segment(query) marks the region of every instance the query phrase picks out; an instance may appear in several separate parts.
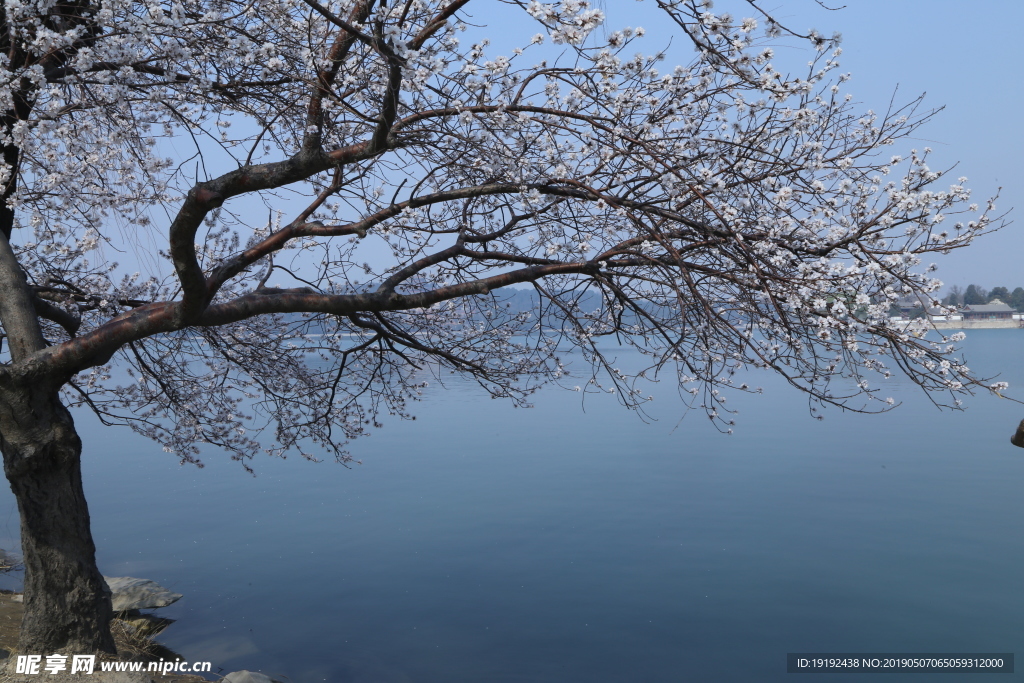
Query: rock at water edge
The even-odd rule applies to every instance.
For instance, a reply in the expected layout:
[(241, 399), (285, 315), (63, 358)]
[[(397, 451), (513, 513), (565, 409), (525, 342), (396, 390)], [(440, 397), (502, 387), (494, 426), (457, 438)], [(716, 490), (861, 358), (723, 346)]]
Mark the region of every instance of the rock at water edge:
[(150, 580), (130, 577), (104, 577), (112, 593), (112, 607), (115, 612), (163, 607), (171, 604), (182, 598), (182, 594), (175, 593)]
[(227, 675), (222, 681), (222, 683), (278, 683), (264, 674), (257, 672), (252, 672), (245, 670), (234, 672)]

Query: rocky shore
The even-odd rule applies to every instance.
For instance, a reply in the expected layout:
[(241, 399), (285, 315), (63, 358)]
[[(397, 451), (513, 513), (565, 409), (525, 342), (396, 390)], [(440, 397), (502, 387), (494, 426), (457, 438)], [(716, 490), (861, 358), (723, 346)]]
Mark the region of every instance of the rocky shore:
[[(158, 609), (177, 602), (182, 596), (150, 580), (131, 577), (104, 577), (111, 589), (115, 619), (112, 629), (119, 654), (105, 661), (150, 662), (184, 660), (181, 656), (153, 639), (174, 621), (142, 610)], [(219, 680), (225, 683), (281, 683), (259, 672), (241, 671), (232, 672), (222, 677), (211, 673), (209, 679), (199, 675), (172, 673), (165, 675), (149, 672), (101, 672), (97, 661), (96, 671), (90, 675), (64, 673), (31, 675), (15, 673), (16, 650), (24, 608), (22, 593), (0, 590), (0, 683), (38, 683), (42, 680), (55, 683), (91, 681), (95, 683), (207, 683), (211, 680)]]

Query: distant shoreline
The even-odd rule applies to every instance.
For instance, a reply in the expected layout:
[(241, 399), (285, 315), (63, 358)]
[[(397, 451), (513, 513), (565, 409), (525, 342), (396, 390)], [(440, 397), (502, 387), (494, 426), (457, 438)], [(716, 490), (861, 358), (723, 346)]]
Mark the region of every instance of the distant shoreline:
[[(990, 329), (1024, 329), (1024, 321), (1000, 319), (1000, 320), (943, 321), (931, 320), (928, 321), (929, 327), (936, 329), (951, 330)], [(909, 325), (919, 319), (899, 318), (890, 318), (890, 323)]]
[(960, 329), (964, 330), (975, 329), (1022, 329), (1021, 320), (988, 320), (966, 321), (932, 321), (931, 324), (937, 329)]

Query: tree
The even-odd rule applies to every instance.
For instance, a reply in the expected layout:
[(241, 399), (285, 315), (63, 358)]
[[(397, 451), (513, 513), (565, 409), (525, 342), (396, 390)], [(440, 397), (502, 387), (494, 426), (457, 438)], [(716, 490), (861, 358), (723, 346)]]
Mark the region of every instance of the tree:
[(1020, 287), (1016, 287), (1012, 292), (1007, 303), (1015, 309), (1019, 311), (1024, 310), (1024, 288)]
[[(352, 460), (345, 446), (388, 413), (405, 416), (429, 375), (446, 368), (471, 375), (492, 395), (522, 402), (544, 381), (567, 381), (561, 355), (571, 345), (593, 364), (581, 390), (614, 392), (627, 407), (643, 409), (642, 381), (670, 371), (683, 392), (724, 430), (732, 424), (725, 390), (750, 391), (731, 377), (740, 366), (772, 368), (817, 402), (867, 411), (888, 409), (874, 382), (897, 368), (949, 406), (975, 383), (945, 341), (928, 341), (888, 322), (889, 303), (910, 295), (927, 302), (942, 284), (917, 268), (925, 255), (965, 246), (998, 223), (991, 200), (979, 213), (961, 179), (939, 188), (925, 148), (894, 157), (887, 148), (912, 134), (930, 117), (917, 100), (881, 115), (862, 111), (841, 93), (835, 39), (791, 33), (750, 4), (742, 21), (683, 0), (657, 0), (666, 17), (699, 48), (692, 64), (659, 72), (660, 55), (634, 56), (642, 30), (593, 31), (604, 15), (581, 0), (546, 5), (519, 0), (488, 7), (529, 12), (540, 32), (505, 56), (489, 54), (487, 41), (459, 44), (469, 0), (355, 0), (159, 1), (28, 0), (7, 5), (3, 17), (3, 202), (0, 208), (0, 311), (6, 355), (0, 370), (0, 438), (6, 474), (19, 503), (25, 568), (26, 612), (19, 648), (24, 652), (110, 651), (110, 600), (96, 564), (80, 476), (81, 445), (69, 408), (85, 405), (109, 424), (130, 424), (185, 462), (201, 463), (199, 445), (223, 448), (243, 464), (257, 452)], [(805, 38), (817, 54), (804, 76), (783, 74), (758, 42)], [(626, 375), (602, 355), (595, 341), (609, 335), (642, 351), (651, 367)], [(505, 290), (530, 286), (540, 304), (535, 312), (504, 308)]]
[(942, 304), (946, 306), (955, 307), (962, 306), (964, 303), (964, 292), (962, 288), (957, 285), (950, 286), (949, 294), (942, 300)]
[(981, 305), (987, 303), (987, 291), (983, 288), (977, 285), (971, 284), (967, 288), (964, 294), (964, 305)]
[(987, 299), (988, 302), (998, 299), (1004, 303), (1008, 303), (1010, 296), (1009, 290), (1005, 287), (995, 287), (987, 293)]

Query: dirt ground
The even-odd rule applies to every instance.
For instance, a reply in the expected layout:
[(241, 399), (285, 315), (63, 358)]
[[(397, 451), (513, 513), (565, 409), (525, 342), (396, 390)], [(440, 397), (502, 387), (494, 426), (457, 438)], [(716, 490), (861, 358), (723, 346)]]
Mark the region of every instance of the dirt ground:
[[(24, 608), (22, 603), (15, 600), (15, 594), (8, 592), (0, 592), (0, 671), (16, 649)], [(119, 653), (118, 659), (128, 661), (145, 661), (163, 658), (168, 661), (177, 655), (164, 647), (145, 639), (131, 636), (132, 629), (118, 628), (113, 629)], [(133, 680), (151, 680), (157, 683), (208, 683), (207, 679), (197, 676), (171, 674), (166, 676), (151, 674), (147, 677), (143, 676)], [(100, 677), (95, 675), (84, 678), (76, 675), (68, 680), (96, 680)], [(0, 682), (16, 679), (0, 674)], [(58, 677), (47, 675), (44, 679), (55, 681)], [(32, 679), (41, 679), (36, 676)]]
[(13, 601), (13, 594), (7, 593), (0, 593), (0, 658), (6, 659), (17, 644), (23, 612), (23, 604)]

